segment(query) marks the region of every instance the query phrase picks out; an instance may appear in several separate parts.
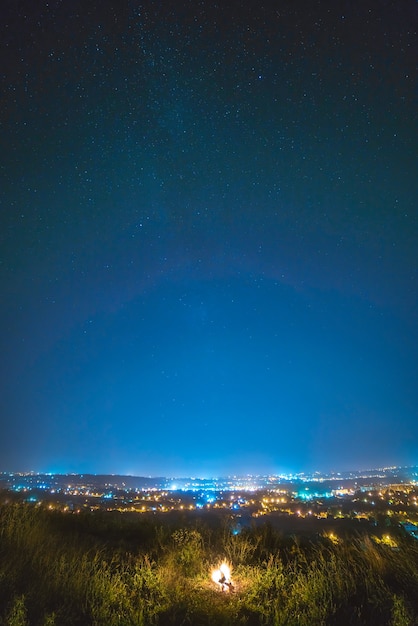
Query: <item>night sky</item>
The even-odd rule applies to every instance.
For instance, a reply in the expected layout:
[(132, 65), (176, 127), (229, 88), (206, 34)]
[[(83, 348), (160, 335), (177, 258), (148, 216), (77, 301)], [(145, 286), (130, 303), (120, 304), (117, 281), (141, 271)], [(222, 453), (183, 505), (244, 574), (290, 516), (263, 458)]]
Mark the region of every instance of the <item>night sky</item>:
[(1, 7), (0, 308), (0, 470), (209, 476), (239, 473), (351, 469), (418, 463), (418, 149), (417, 46), (418, 4), (413, 0), (294, 0), (269, 2), (54, 0), (4, 0)]

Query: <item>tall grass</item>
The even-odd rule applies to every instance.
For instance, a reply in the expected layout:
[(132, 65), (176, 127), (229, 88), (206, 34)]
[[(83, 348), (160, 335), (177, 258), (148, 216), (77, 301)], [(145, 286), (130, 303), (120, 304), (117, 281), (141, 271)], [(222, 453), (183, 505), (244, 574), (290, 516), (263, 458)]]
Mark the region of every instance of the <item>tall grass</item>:
[[(367, 535), (348, 537), (337, 542), (318, 536), (303, 540), (285, 537), (270, 527), (248, 529), (237, 535), (232, 534), (227, 525), (211, 528), (193, 523), (180, 525), (157, 522), (153, 524), (139, 516), (127, 517), (102, 514), (83, 515), (54, 513), (27, 505), (0, 506), (0, 626), (160, 626), (179, 625), (208, 626), (237, 624), (251, 626), (412, 626), (418, 623), (418, 543), (398, 531), (395, 544), (387, 545)], [(222, 559), (228, 560), (232, 566), (235, 592), (221, 593), (210, 580), (210, 570)]]

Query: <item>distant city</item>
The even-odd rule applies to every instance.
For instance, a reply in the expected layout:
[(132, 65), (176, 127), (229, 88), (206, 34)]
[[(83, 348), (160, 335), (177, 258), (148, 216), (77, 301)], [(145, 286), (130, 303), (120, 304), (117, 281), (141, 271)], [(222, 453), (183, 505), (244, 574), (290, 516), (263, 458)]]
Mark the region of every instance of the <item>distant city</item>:
[(396, 519), (417, 539), (418, 532), (418, 467), (388, 467), (362, 471), (282, 475), (251, 475), (209, 479), (191, 477), (179, 478), (84, 474), (0, 473), (0, 502), (18, 501), (71, 513), (78, 513), (98, 510), (157, 515), (164, 514), (227, 515), (238, 531), (245, 526), (262, 522), (266, 517), (273, 523), (279, 519), (282, 526), (285, 519), (294, 524), (296, 519), (323, 520), (357, 520), (363, 523), (384, 525)]

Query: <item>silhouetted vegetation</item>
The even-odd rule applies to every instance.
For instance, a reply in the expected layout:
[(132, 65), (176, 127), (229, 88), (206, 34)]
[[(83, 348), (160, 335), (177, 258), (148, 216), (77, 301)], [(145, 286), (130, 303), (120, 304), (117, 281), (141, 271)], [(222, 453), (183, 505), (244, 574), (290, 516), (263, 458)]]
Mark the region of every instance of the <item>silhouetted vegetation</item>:
[[(22, 504), (12, 503), (0, 507), (0, 624), (6, 626), (122, 626), (215, 625), (280, 626), (349, 625), (404, 626), (418, 624), (418, 543), (394, 525), (386, 537), (370, 531), (342, 536), (317, 534), (307, 537), (285, 535), (269, 525), (244, 529), (236, 536), (231, 530), (226, 519), (156, 518), (110, 512), (84, 513), (62, 513)], [(225, 559), (233, 566), (234, 593), (221, 593), (210, 579), (211, 568)]]

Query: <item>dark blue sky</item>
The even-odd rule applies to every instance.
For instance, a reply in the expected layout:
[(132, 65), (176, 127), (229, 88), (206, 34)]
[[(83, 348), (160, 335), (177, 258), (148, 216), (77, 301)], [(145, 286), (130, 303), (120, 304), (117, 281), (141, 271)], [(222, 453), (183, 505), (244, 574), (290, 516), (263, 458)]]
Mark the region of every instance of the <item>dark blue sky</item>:
[(182, 475), (341, 469), (418, 463), (418, 382), (417, 41), (418, 6), (415, 1), (249, 2), (132, 2), (84, 1), (7, 2), (2, 5), (1, 52), (0, 288), (1, 292), (0, 469)]

